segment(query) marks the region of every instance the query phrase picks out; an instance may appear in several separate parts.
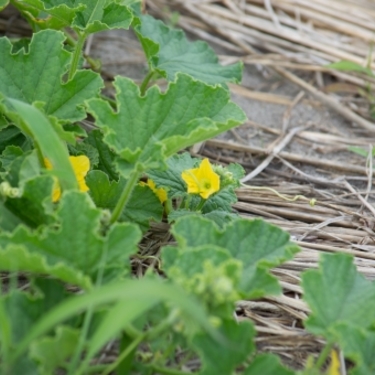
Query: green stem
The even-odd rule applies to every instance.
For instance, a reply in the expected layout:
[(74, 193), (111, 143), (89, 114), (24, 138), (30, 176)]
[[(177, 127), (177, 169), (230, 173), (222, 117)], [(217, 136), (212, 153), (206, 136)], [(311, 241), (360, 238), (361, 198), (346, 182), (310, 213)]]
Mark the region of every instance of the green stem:
[(333, 342), (328, 342), (323, 349), (315, 363), (314, 367), (317, 371), (318, 370), (322, 367), (330, 353), (334, 344)]
[(145, 94), (148, 84), (155, 72), (156, 71), (150, 70), (149, 71), (145, 77), (140, 87), (140, 92), (142, 96)]
[(137, 348), (140, 343), (144, 340), (147, 335), (147, 331), (132, 341), (121, 354), (117, 357), (116, 361), (112, 363), (103, 371), (102, 375), (107, 375), (114, 370), (124, 361), (126, 357), (132, 353), (134, 354), (135, 349)]
[(117, 221), (127, 204), (131, 196), (133, 190), (138, 181), (140, 174), (137, 170), (133, 170), (131, 173), (124, 190), (123, 191), (112, 213), (112, 215), (110, 220), (110, 224), (112, 224)]
[(89, 367), (85, 370), (86, 372), (86, 374), (90, 374), (94, 373), (95, 374), (100, 373), (106, 370), (108, 366), (108, 364), (101, 364), (99, 365), (94, 365)]
[(195, 210), (197, 211), (201, 211), (201, 210), (206, 202), (206, 199), (202, 198), (201, 199), (201, 200), (199, 204), (197, 206)]
[(8, 361), (10, 351), (11, 343), (11, 330), (9, 321), (8, 317), (6, 313), (4, 300), (1, 295), (3, 287), (2, 283), (2, 279), (0, 277), (0, 345), (0, 352), (2, 361), (0, 363), (0, 369), (2, 374), (7, 374), (11, 372), (6, 368), (9, 364), (9, 359)]
[(167, 368), (161, 367), (154, 365), (151, 364), (150, 367), (156, 372), (161, 374), (170, 375), (191, 375), (190, 371), (189, 373), (182, 371), (174, 369)]
[(110, 104), (111, 107), (115, 109), (117, 106), (117, 104), (116, 100), (113, 99), (108, 97), (109, 96), (103, 95), (101, 93), (100, 98), (106, 101)]
[[(88, 306), (87, 312), (86, 312), (82, 329), (78, 344), (73, 358), (69, 364), (68, 375), (79, 375), (83, 373), (89, 366), (87, 365), (91, 358), (85, 358), (82, 362), (80, 367), (76, 370), (78, 366), (78, 362), (80, 361), (87, 338), (94, 313), (94, 310), (92, 306)], [(102, 285), (104, 272), (107, 256), (108, 250), (108, 246), (105, 244), (101, 258), (101, 267), (99, 267), (96, 280), (95, 287)]]
[(70, 68), (68, 78), (68, 80), (71, 80), (75, 74), (77, 70), (83, 47), (87, 36), (86, 33), (79, 33), (78, 35), (78, 39), (76, 43)]
[(64, 32), (66, 39), (66, 43), (72, 47), (75, 47), (76, 45), (76, 40), (65, 30), (62, 31)]

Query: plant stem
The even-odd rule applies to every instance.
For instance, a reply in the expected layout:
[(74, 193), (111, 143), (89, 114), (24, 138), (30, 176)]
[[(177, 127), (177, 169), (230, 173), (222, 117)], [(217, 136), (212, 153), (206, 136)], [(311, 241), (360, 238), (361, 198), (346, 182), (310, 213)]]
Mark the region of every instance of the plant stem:
[[(76, 370), (85, 345), (94, 313), (94, 310), (92, 306), (88, 306), (87, 311), (85, 315), (83, 325), (77, 346), (72, 360), (69, 365), (68, 371), (68, 375), (79, 375), (83, 373), (89, 366), (87, 365), (91, 358), (85, 358), (81, 364), (77, 371)], [(96, 288), (102, 285), (105, 266), (107, 258), (108, 250), (108, 245), (107, 242), (104, 246), (103, 252), (101, 258), (101, 265), (98, 270), (95, 285)]]
[(328, 342), (323, 349), (318, 358), (314, 366), (315, 369), (318, 370), (320, 369), (326, 360), (330, 353), (334, 344), (333, 342)]
[(142, 96), (145, 94), (147, 87), (148, 84), (155, 72), (156, 71), (150, 70), (149, 71), (145, 77), (140, 87), (140, 92)]
[(135, 186), (138, 181), (140, 173), (135, 169), (131, 173), (128, 180), (124, 190), (123, 191), (112, 213), (111, 219), (110, 220), (110, 224), (112, 224), (117, 221), (127, 204), (131, 196), (133, 190)]
[(125, 358), (133, 352), (133, 356), (135, 350), (140, 343), (144, 340), (147, 335), (147, 332), (146, 332), (139, 336), (130, 343), (125, 350), (121, 352), (121, 354), (117, 357), (116, 361), (112, 363), (103, 371), (102, 375), (107, 375), (114, 370), (123, 362)]
[(154, 365), (151, 364), (150, 367), (155, 371), (158, 373), (164, 374), (167, 375), (191, 375), (190, 371), (189, 373), (183, 371), (161, 367)]
[(68, 80), (71, 80), (75, 74), (76, 73), (83, 48), (87, 36), (84, 32), (78, 34), (78, 39), (76, 43), (70, 68), (68, 78)]
[(201, 199), (201, 200), (197, 206), (195, 210), (197, 211), (201, 211), (201, 210), (206, 202), (206, 199), (202, 198)]

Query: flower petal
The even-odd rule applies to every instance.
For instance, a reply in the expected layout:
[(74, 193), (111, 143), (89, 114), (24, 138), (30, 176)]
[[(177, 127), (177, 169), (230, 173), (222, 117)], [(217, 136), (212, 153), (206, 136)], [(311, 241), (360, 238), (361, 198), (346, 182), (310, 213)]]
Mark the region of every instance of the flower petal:
[(220, 190), (220, 179), (219, 175), (214, 172), (210, 163), (208, 159), (206, 158), (202, 160), (199, 168), (191, 169), (182, 172), (181, 177), (186, 183), (188, 187), (188, 194), (199, 194), (204, 199), (208, 199), (209, 196)]

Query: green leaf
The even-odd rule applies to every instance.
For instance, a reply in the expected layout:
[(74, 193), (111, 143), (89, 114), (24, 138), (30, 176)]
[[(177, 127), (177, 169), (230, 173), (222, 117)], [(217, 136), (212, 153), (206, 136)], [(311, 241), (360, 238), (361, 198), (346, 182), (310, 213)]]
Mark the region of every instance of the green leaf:
[(0, 232), (5, 231), (13, 231), (21, 222), (20, 218), (15, 215), (9, 209), (5, 207), (4, 203), (0, 201)]
[(28, 54), (22, 50), (15, 54), (12, 53), (12, 44), (6, 37), (0, 38), (0, 53), (2, 60), (0, 71), (1, 93), (10, 98), (16, 99), (30, 104), (43, 101), (45, 113), (56, 117), (61, 120), (68, 121), (77, 121), (83, 119), (86, 115), (82, 107), (84, 101), (98, 94), (103, 84), (102, 80), (98, 74), (90, 70), (78, 71), (72, 80), (64, 82), (63, 77), (67, 70), (68, 65), (71, 59), (71, 53), (62, 48), (65, 37), (62, 32), (51, 30), (46, 30), (34, 34), (31, 41)]
[[(20, 101), (12, 99), (6, 99), (2, 103), (0, 94), (0, 108), (24, 133), (29, 135), (38, 149), (40, 158), (45, 157), (50, 161), (55, 170), (50, 172), (58, 178), (60, 186), (64, 189), (71, 189), (78, 188), (78, 185), (73, 168), (69, 160), (66, 145), (59, 137), (46, 116), (36, 108), (30, 105)], [(44, 162), (40, 159), (40, 163)]]
[(219, 84), (223, 84), (228, 81), (237, 82), (241, 81), (242, 69), (242, 64), (238, 63), (233, 65), (225, 66), (221, 66), (218, 62), (217, 56), (207, 43), (201, 41), (195, 42), (189, 42), (181, 30), (175, 30), (167, 26), (162, 21), (157, 20), (150, 16), (145, 15), (135, 19), (133, 25), (144, 50), (151, 70), (156, 71), (171, 81), (175, 80), (179, 72), (187, 74), (196, 79), (212, 85)]
[[(107, 306), (114, 303), (119, 307), (120, 303), (123, 307), (122, 311), (117, 310), (118, 314), (116, 319), (109, 320), (105, 320), (106, 324), (111, 326), (107, 328), (111, 333), (116, 331), (115, 326), (118, 332), (148, 309), (160, 302), (167, 302), (178, 308), (187, 316), (211, 336), (217, 339), (217, 342), (224, 341), (222, 337), (217, 331), (213, 329), (203, 309), (197, 302), (178, 287), (155, 279), (150, 280), (146, 279), (139, 280), (129, 280), (113, 283), (99, 287), (88, 293), (81, 295), (77, 295), (63, 302), (53, 310), (43, 315), (39, 321), (29, 330), (27, 335), (12, 354), (12, 359), (15, 360), (27, 349), (31, 342), (49, 331), (57, 325), (64, 321), (89, 308), (96, 309), (104, 305)], [(97, 336), (95, 339), (95, 349), (104, 346), (109, 337), (103, 329), (98, 332), (104, 332), (102, 338)], [(121, 319), (117, 318), (121, 315)]]
[(90, 167), (92, 168), (96, 168), (99, 164), (99, 151), (89, 143), (87, 142), (77, 142), (74, 146), (72, 145), (68, 145), (69, 153), (71, 155), (75, 156), (84, 155), (88, 157), (90, 161)]
[(36, 286), (36, 293), (31, 294), (15, 290), (3, 297), (7, 314), (10, 318), (12, 330), (12, 342), (15, 348), (36, 322), (40, 319), (41, 315), (45, 314), (55, 306), (65, 299), (67, 295), (64, 285), (55, 280), (45, 279), (37, 279), (33, 284), (33, 290)]
[(374, 75), (371, 69), (363, 66), (357, 63), (350, 61), (343, 60), (338, 62), (326, 65), (327, 69), (328, 68), (345, 71), (350, 71), (363, 73), (367, 75), (367, 76), (374, 77)]
[(209, 197), (202, 208), (202, 213), (207, 214), (214, 211), (224, 211), (229, 213), (233, 211), (232, 204), (237, 203), (237, 197), (234, 191), (230, 186), (221, 190), (215, 194)]
[(167, 159), (166, 162), (167, 168), (164, 170), (150, 170), (147, 175), (153, 180), (158, 188), (162, 187), (168, 190), (168, 194), (169, 198), (174, 198), (179, 196), (183, 196), (187, 195), (187, 190), (186, 183), (182, 180), (181, 175), (183, 171), (197, 167), (200, 160), (197, 158), (192, 158), (189, 153), (185, 152), (186, 153), (178, 154), (174, 155)]
[(65, 27), (71, 26), (87, 33), (87, 34), (105, 30), (123, 28), (127, 30), (132, 21), (133, 16), (129, 8), (121, 4), (117, 1), (95, 0), (70, 0), (66, 1), (56, 0), (24, 0), (21, 2), (15, 1), (16, 6), (31, 22), (35, 29), (45, 29), (49, 28), (56, 29), (61, 29)]
[(27, 375), (40, 375), (39, 371), (38, 371), (36, 363), (32, 360), (26, 356), (25, 356), (21, 358), (11, 367), (12, 368), (3, 375), (7, 375), (18, 374)]
[(209, 212), (202, 215), (203, 217), (213, 221), (218, 227), (222, 228), (226, 225), (238, 219), (240, 217), (236, 214), (225, 211), (219, 210), (214, 210)]
[[(214, 210), (207, 213), (201, 215), (201, 216), (214, 222), (217, 226), (221, 228), (225, 227), (225, 225), (230, 223), (234, 220), (238, 219), (240, 217), (236, 214), (218, 210)], [(168, 215), (168, 222), (173, 223), (180, 218), (187, 216), (196, 216), (198, 212), (185, 209), (172, 210)]]
[(3, 152), (7, 146), (11, 145), (13, 146), (17, 146), (21, 148), (26, 144), (26, 139), (25, 137), (17, 127), (13, 126), (8, 126), (0, 131), (0, 153), (4, 153)]
[(10, 183), (18, 184), (18, 172), (25, 157), (26, 157), (27, 153), (24, 153), (22, 149), (18, 146), (11, 145), (6, 147), (0, 157), (0, 160), (2, 168), (6, 173), (2, 173), (7, 179)]
[(86, 143), (96, 149), (98, 153), (99, 159), (98, 164), (96, 168), (104, 172), (109, 176), (111, 180), (118, 180), (118, 173), (114, 166), (116, 157), (115, 153), (104, 143), (103, 139), (103, 135), (101, 131), (96, 129), (89, 133), (87, 138), (82, 143)]
[[(347, 149), (352, 152), (364, 157), (368, 157), (369, 153), (369, 150), (361, 147), (355, 146), (348, 146)], [(373, 148), (372, 151), (372, 156), (375, 156), (375, 151)]]
[[(37, 279), (30, 286), (35, 290), (33, 294), (22, 292), (18, 290), (14, 290), (2, 298), (7, 315), (10, 320), (12, 332), (12, 343), (13, 349), (17, 348), (19, 343), (39, 319), (42, 315), (46, 313), (65, 298), (66, 294), (65, 287), (59, 282), (47, 279)], [(6, 374), (17, 374), (40, 375), (34, 362), (24, 355), (9, 368)], [(9, 367), (10, 363), (4, 363), (5, 367)]]
[(9, 0), (0, 0), (0, 11), (6, 7), (9, 3)]
[(86, 276), (81, 272), (61, 262), (52, 266), (48, 265), (45, 256), (28, 251), (24, 245), (18, 244), (11, 244), (2, 250), (0, 247), (0, 270), (6, 272), (27, 272), (36, 275), (46, 275), (53, 277), (70, 284), (78, 286), (84, 289), (90, 289), (92, 286), (90, 278)]
[(312, 312), (305, 323), (306, 328), (314, 334), (329, 337), (329, 330), (339, 323), (346, 323), (365, 328), (375, 323), (375, 318), (369, 311), (375, 311), (375, 287), (374, 283), (367, 280), (357, 271), (353, 263), (353, 258), (346, 254), (322, 254), (318, 270), (309, 270), (303, 273), (302, 278), (302, 284), (304, 291), (304, 298), (311, 308)]
[(92, 33), (112, 29), (128, 29), (133, 19), (133, 15), (128, 7), (118, 4), (118, 1), (96, 0), (79, 0), (79, 3), (83, 4), (87, 7), (82, 11), (78, 12), (76, 17), (72, 25), (75, 28), (85, 31), (85, 33)]
[(119, 198), (126, 184), (126, 180), (122, 178), (119, 179), (119, 181), (110, 181), (107, 174), (99, 170), (91, 170), (87, 175), (86, 179), (86, 183), (89, 188), (89, 193), (97, 207), (100, 208), (112, 210), (116, 205)]
[(53, 337), (44, 337), (30, 345), (30, 357), (39, 363), (39, 375), (50, 375), (54, 373), (57, 368), (64, 364), (69, 357), (74, 354), (80, 335), (80, 331), (64, 326), (60, 326), (56, 328), (56, 335)]
[(62, 262), (81, 271), (87, 275), (94, 276), (100, 267), (117, 268), (119, 274), (129, 269), (129, 256), (137, 252), (137, 244), (141, 237), (141, 233), (137, 226), (129, 223), (116, 224), (112, 226), (105, 237), (100, 234), (101, 230), (100, 224), (101, 216), (101, 210), (97, 209), (86, 194), (72, 191), (64, 193), (55, 216), (60, 225), (57, 230), (54, 226), (45, 228), (39, 233), (31, 232), (23, 227), (17, 228), (13, 234), (0, 234), (0, 246), (5, 246), (10, 243), (24, 245), (31, 253), (42, 255), (46, 258), (48, 266), (54, 266)]
[[(161, 220), (163, 213), (163, 206), (153, 191), (147, 187), (138, 186), (132, 191), (131, 199), (121, 216), (120, 221), (127, 221), (137, 223), (143, 231), (148, 229), (150, 220), (159, 221)], [(90, 190), (89, 192), (97, 207), (108, 209), (112, 211), (116, 205), (126, 184), (126, 180), (121, 177), (118, 181), (112, 181), (110, 182), (108, 177), (103, 171), (93, 170), (87, 175), (86, 182)]]
[(200, 141), (210, 138), (239, 124), (245, 120), (244, 114), (240, 108), (230, 101), (229, 94), (224, 88), (208, 86), (185, 75), (179, 75), (176, 82), (170, 84), (166, 93), (161, 93), (157, 87), (151, 87), (143, 97), (140, 96), (139, 89), (131, 80), (121, 77), (115, 79), (117, 109), (115, 113), (108, 103), (100, 99), (92, 99), (88, 101), (89, 112), (95, 117), (97, 125), (102, 128), (105, 135), (104, 140), (121, 158), (124, 164), (120, 166), (125, 178), (137, 163), (139, 170), (164, 167), (164, 159), (182, 149)]
[(372, 330), (367, 330), (347, 324), (339, 324), (334, 329), (335, 333), (338, 337), (340, 347), (343, 351), (345, 357), (356, 363), (356, 367), (350, 371), (350, 375), (366, 375), (375, 373), (375, 360), (374, 356), (375, 348), (375, 332)]
[(232, 258), (230, 254), (227, 250), (211, 245), (207, 245), (194, 248), (189, 248), (181, 249), (169, 246), (162, 249), (162, 268), (170, 280), (182, 286), (189, 294), (194, 295), (204, 302), (208, 310), (217, 316), (231, 317), (234, 307), (234, 303), (241, 297), (237, 291), (242, 273), (242, 263)]
[(276, 227), (261, 220), (251, 220), (239, 219), (227, 225), (221, 230), (213, 223), (209, 220), (196, 216), (189, 216), (179, 219), (173, 226), (172, 231), (177, 241), (180, 248), (189, 247), (196, 247), (204, 245), (213, 245), (221, 247), (228, 250), (235, 259), (240, 260), (243, 264), (243, 272), (240, 284), (241, 291), (249, 298), (256, 298), (268, 293), (278, 293), (280, 289), (276, 278), (269, 273), (270, 269), (292, 258), (295, 253), (299, 251), (298, 247), (290, 242), (289, 238), (289, 234)]
[(261, 375), (259, 374), (266, 375), (292, 375), (296, 373), (286, 368), (281, 365), (280, 360), (276, 355), (270, 354), (262, 354), (255, 357), (255, 358), (242, 374), (245, 375)]
[(64, 1), (58, 0), (22, 0), (21, 2), (18, 0), (13, 2), (13, 5), (19, 10), (32, 26), (34, 30), (43, 29), (54, 29), (58, 30), (70, 26), (75, 17), (77, 12), (85, 8), (81, 3), (74, 7), (75, 0)]
[(144, 232), (149, 228), (149, 223), (151, 220), (159, 222), (161, 221), (164, 209), (160, 201), (156, 195), (151, 189), (146, 186), (141, 186), (137, 185), (134, 189), (132, 193), (131, 198), (128, 204), (123, 212), (121, 216), (120, 221), (125, 221), (134, 222), (138, 224)]
[(232, 320), (224, 320), (219, 329), (219, 330), (227, 340), (224, 345), (219, 346), (214, 340), (208, 336), (203, 334), (195, 336), (192, 343), (197, 350), (201, 357), (203, 364), (203, 368), (198, 374), (207, 375), (230, 374), (254, 352), (255, 346), (253, 341), (255, 336), (255, 330), (251, 321), (243, 321), (239, 323)]
[(36, 227), (42, 224), (50, 223), (54, 221), (52, 217), (53, 210), (52, 193), (54, 183), (52, 178), (49, 176), (39, 176), (24, 183), (22, 196), (18, 198), (8, 198), (5, 203), (6, 208), (12, 212), (16, 216), (25, 223), (32, 227)]

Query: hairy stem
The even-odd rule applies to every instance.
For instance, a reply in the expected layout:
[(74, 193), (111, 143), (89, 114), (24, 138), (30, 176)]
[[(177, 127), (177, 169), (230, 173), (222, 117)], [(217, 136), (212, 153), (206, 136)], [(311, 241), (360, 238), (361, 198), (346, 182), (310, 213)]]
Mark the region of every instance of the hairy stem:
[(78, 39), (76, 43), (70, 68), (68, 76), (68, 80), (71, 80), (74, 76), (77, 70), (80, 58), (82, 54), (83, 47), (87, 36), (86, 33), (79, 33), (78, 35)]
[(328, 342), (323, 349), (320, 354), (314, 366), (315, 369), (319, 370), (325, 362), (331, 351), (334, 345), (334, 343), (330, 342)]
[[(94, 310), (92, 306), (89, 306), (85, 315), (83, 325), (76, 350), (72, 360), (69, 365), (68, 371), (68, 375), (80, 375), (89, 367), (88, 364), (91, 358), (87, 357), (82, 361), (77, 371), (76, 370), (81, 359), (82, 354), (85, 346), (94, 313)], [(95, 284), (96, 288), (102, 285), (108, 250), (108, 245), (105, 245), (101, 258), (101, 267), (99, 267)]]
[[(127, 341), (128, 345), (126, 347), (112, 364), (111, 364), (103, 371), (102, 375), (107, 375), (121, 365), (130, 354), (131, 356), (130, 360), (132, 360), (135, 354), (136, 349), (140, 343), (144, 340), (148, 333), (144, 333), (135, 339), (131, 341), (129, 336), (125, 333), (123, 337), (124, 341), (125, 342), (122, 342), (123, 345)], [(122, 372), (120, 373), (125, 375), (128, 374), (131, 367), (129, 367), (125, 370), (128, 372)], [(126, 365), (131, 366), (131, 362)]]
[(138, 181), (140, 173), (136, 170), (133, 170), (131, 173), (124, 190), (123, 191), (112, 213), (112, 215), (110, 220), (110, 224), (112, 224), (117, 221), (127, 204), (130, 198), (134, 188)]
[(140, 87), (140, 92), (142, 96), (145, 94), (148, 84), (153, 76), (155, 72), (156, 71), (150, 70), (145, 77)]
[(186, 372), (174, 369), (161, 367), (154, 365), (151, 364), (150, 367), (156, 372), (161, 374), (170, 375), (188, 375), (192, 373), (190, 372)]

